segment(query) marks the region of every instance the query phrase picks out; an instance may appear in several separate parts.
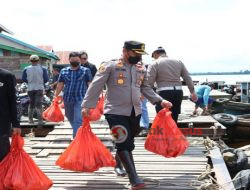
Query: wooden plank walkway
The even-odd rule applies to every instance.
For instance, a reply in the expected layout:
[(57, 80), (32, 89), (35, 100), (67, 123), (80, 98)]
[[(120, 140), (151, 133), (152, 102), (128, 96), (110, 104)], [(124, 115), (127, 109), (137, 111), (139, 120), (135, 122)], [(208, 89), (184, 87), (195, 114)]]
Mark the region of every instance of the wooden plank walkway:
[[(45, 137), (41, 138), (33, 137), (25, 137), (25, 149), (32, 157), (41, 169), (53, 180), (54, 184), (51, 189), (65, 189), (69, 190), (88, 189), (100, 189), (104, 190), (113, 189), (128, 189), (128, 178), (116, 177), (112, 168), (103, 168), (93, 173), (83, 173), (70, 171), (61, 169), (57, 166), (55, 166), (55, 162), (59, 156), (70, 142), (71, 142), (72, 130), (67, 122), (63, 125), (57, 127)], [(206, 170), (207, 159), (202, 152), (205, 151), (202, 138), (190, 138), (190, 146), (183, 156), (175, 158), (166, 158), (152, 153), (145, 150), (144, 147), (145, 138), (136, 138), (136, 148), (133, 152), (136, 166), (138, 173), (147, 184), (147, 189), (164, 189), (168, 190), (179, 189), (195, 189), (200, 186), (201, 182), (197, 181), (197, 177)], [(105, 144), (112, 152), (114, 154), (113, 146), (110, 140), (110, 133), (106, 122), (102, 116), (102, 120), (91, 124), (93, 131)]]
[[(144, 149), (144, 139), (136, 139), (136, 148), (134, 152), (135, 162), (138, 173), (145, 181), (148, 185), (147, 189), (195, 189), (201, 184), (197, 181), (197, 177), (206, 169), (207, 158), (203, 156), (204, 147), (198, 139), (196, 143), (191, 145), (184, 155), (176, 158), (165, 158), (149, 152)], [(58, 152), (52, 155), (45, 157), (39, 158), (36, 153), (31, 151), (33, 154), (33, 158), (42, 170), (53, 180), (54, 184), (52, 189), (80, 189), (127, 189), (128, 178), (120, 178), (116, 177), (113, 171), (113, 168), (105, 168), (93, 173), (85, 173), (73, 172), (61, 169), (54, 164), (60, 153)], [(31, 149), (25, 148), (29, 154)], [(26, 138), (27, 147), (29, 140)]]
[[(59, 156), (72, 141), (72, 130), (68, 122), (66, 122), (61, 125), (55, 126), (54, 130), (50, 131), (46, 137), (35, 137), (29, 136), (25, 137), (25, 149), (32, 157), (41, 169), (53, 180), (54, 184), (51, 189), (63, 189), (67, 190), (90, 189), (128, 189), (128, 178), (116, 177), (112, 168), (103, 168), (93, 173), (83, 173), (70, 171), (61, 169), (57, 166), (55, 166), (55, 162)], [(205, 182), (196, 180), (204, 171), (205, 173), (208, 160), (204, 153), (206, 151), (202, 137), (188, 137), (191, 146), (188, 149), (183, 155), (176, 158), (166, 158), (152, 153), (145, 150), (144, 147), (145, 138), (139, 137), (135, 139), (136, 148), (133, 153), (138, 173), (147, 184), (147, 189), (160, 189), (173, 190), (196, 189)], [(194, 104), (188, 100), (184, 100), (182, 106), (182, 112), (179, 119), (179, 124), (183, 123), (204, 124), (214, 125), (217, 122), (210, 116), (204, 116), (190, 117), (193, 110)], [(111, 135), (107, 124), (103, 116), (100, 121), (91, 123), (91, 127), (94, 132), (110, 150), (114, 154), (115, 150), (111, 141)], [(155, 116), (155, 111), (153, 106), (148, 102), (149, 115), (151, 122)]]

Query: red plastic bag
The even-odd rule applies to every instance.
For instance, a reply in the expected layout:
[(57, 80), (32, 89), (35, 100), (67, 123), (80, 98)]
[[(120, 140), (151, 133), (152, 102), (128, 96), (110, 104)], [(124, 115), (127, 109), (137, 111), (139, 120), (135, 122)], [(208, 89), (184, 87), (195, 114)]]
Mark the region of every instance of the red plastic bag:
[(60, 108), (64, 109), (65, 108), (64, 103), (63, 101), (60, 105)]
[(91, 130), (88, 118), (84, 118), (83, 126), (79, 128), (75, 138), (69, 146), (58, 159), (55, 164), (62, 168), (71, 170), (76, 171), (89, 172), (93, 172), (97, 170), (101, 167), (115, 167), (116, 162), (115, 162), (114, 158), (110, 152), (103, 144), (95, 134)]
[(104, 96), (102, 92), (101, 98), (100, 96), (97, 106), (97, 107), (100, 111), (101, 114), (105, 113), (104, 112)]
[(4, 179), (4, 184), (5, 188), (9, 189), (22, 190), (45, 190), (49, 189), (52, 185), (53, 184), (51, 180), (43, 173), (31, 158), (23, 149), (24, 142), (23, 138), (19, 135), (13, 135), (12, 139), (12, 143), (10, 153), (13, 157), (13, 159), (7, 171), (7, 173)]
[(4, 183), (3, 183), (8, 170), (11, 165), (12, 165), (13, 161), (13, 156), (10, 152), (0, 163), (0, 190), (6, 190), (5, 186), (4, 188)]
[(90, 109), (88, 118), (89, 118), (90, 121), (98, 121), (101, 117), (102, 114), (101, 113), (99, 109), (97, 108), (93, 109)]
[(97, 105), (95, 109), (90, 109), (89, 115), (88, 117), (89, 121), (96, 121), (100, 119), (102, 114), (103, 114), (104, 110), (103, 105), (104, 107), (104, 98), (103, 94), (102, 94), (98, 101)]
[(148, 135), (146, 139), (145, 145), (144, 145), (147, 150), (165, 157), (175, 157), (181, 155), (185, 152), (189, 145), (189, 144), (185, 137), (179, 129), (174, 121), (171, 116), (171, 112), (170, 111), (166, 109), (162, 109), (157, 115), (155, 118), (151, 127), (150, 133)]
[(55, 122), (59, 122), (64, 121), (64, 116), (59, 106), (59, 101), (60, 97), (56, 97), (53, 101), (52, 105), (45, 110), (42, 115), (45, 120)]

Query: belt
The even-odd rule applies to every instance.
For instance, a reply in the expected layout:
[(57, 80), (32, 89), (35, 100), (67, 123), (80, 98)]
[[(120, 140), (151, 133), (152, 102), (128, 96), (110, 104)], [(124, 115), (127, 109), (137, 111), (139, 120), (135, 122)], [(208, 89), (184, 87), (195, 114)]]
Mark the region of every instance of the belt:
[(161, 87), (156, 90), (156, 92), (167, 90), (182, 90), (182, 86), (169, 86), (167, 87)]

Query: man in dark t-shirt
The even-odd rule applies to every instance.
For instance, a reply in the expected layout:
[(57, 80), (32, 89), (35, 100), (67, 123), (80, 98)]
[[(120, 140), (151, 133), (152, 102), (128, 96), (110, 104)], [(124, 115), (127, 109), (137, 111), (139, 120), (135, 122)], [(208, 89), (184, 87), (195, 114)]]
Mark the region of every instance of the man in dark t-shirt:
[(52, 81), (51, 85), (50, 85), (53, 90), (55, 90), (57, 85), (60, 72), (58, 68), (53, 68), (52, 75), (53, 73), (52, 77)]
[(93, 79), (97, 71), (97, 69), (95, 65), (88, 62), (88, 55), (86, 51), (82, 51), (80, 52), (81, 66), (82, 66), (90, 69), (92, 76)]

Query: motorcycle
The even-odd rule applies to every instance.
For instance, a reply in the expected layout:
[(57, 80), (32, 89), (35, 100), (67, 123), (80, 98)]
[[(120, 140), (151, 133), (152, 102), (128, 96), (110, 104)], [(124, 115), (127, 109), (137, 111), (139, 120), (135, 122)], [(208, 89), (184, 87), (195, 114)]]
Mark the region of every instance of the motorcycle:
[[(17, 115), (19, 120), (21, 121), (21, 117), (24, 116), (28, 116), (28, 109), (30, 101), (27, 91), (27, 85), (20, 85), (18, 86), (17, 87), (17, 95), (16, 93), (17, 99)], [(45, 92), (43, 96), (42, 103), (43, 110), (47, 109), (51, 104), (53, 99), (54, 94), (53, 90), (49, 87), (46, 87), (45, 85)], [(37, 118), (37, 114), (35, 110), (33, 118)]]

